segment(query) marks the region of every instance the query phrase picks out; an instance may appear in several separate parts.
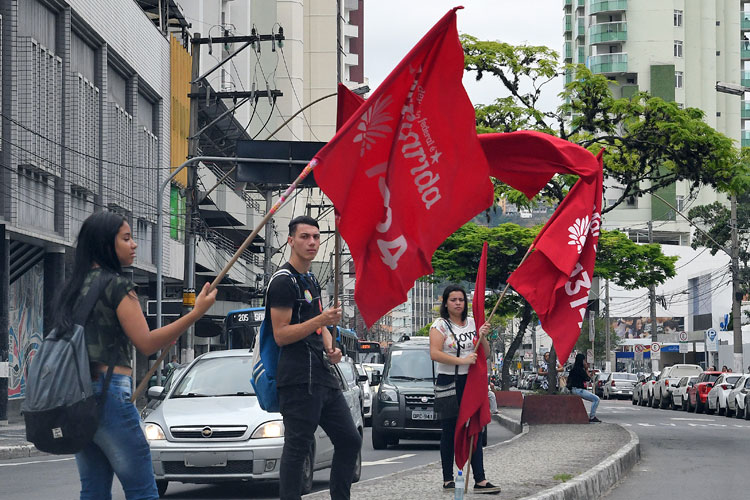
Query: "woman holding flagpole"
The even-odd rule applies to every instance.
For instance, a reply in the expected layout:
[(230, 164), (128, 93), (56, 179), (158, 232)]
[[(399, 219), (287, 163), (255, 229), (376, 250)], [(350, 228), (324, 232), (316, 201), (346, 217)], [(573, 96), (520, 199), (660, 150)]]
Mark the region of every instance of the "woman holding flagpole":
[[(486, 337), (489, 331), (489, 324), (485, 323), (477, 333), (474, 319), (468, 316), (467, 295), (464, 289), (457, 285), (448, 285), (443, 292), (439, 318), (430, 327), (430, 358), (437, 363), (436, 396), (436, 409), (440, 398), (442, 432), (440, 447), (444, 489), (454, 489), (455, 485), (453, 473), (454, 455), (454, 439), (458, 408), (463, 394), (470, 365), (476, 363), (478, 357), (474, 349), (476, 342), (481, 342), (485, 353), (490, 352)], [(481, 439), (479, 439), (471, 458), (471, 466), (475, 482), (474, 493), (500, 493), (500, 488), (489, 482), (485, 477)], [(442, 401), (455, 397), (453, 409)]]

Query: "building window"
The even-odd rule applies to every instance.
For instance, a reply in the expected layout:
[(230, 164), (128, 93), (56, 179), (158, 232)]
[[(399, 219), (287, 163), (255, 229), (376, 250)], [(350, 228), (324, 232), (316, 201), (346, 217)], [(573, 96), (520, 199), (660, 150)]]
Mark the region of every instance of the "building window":
[(674, 10), (674, 27), (680, 27), (682, 26), (683, 16), (683, 11), (681, 10)]
[(675, 87), (678, 88), (683, 88), (683, 72), (679, 71), (675, 71)]
[(683, 195), (677, 195), (676, 198), (676, 207), (679, 212), (682, 212), (685, 208), (685, 196)]
[(683, 57), (683, 42), (675, 39), (674, 44), (674, 57)]

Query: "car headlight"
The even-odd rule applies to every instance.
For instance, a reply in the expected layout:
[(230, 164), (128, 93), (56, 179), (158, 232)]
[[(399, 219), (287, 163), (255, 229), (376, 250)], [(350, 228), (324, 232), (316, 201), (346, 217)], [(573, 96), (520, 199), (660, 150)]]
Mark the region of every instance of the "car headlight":
[(398, 392), (394, 389), (390, 389), (382, 388), (379, 392), (379, 397), (380, 401), (390, 403), (398, 403)]
[(270, 421), (272, 422), (267, 422), (261, 425), (252, 433), (251, 438), (255, 439), (262, 438), (276, 438), (284, 436), (284, 426), (282, 421)]
[(166, 439), (162, 429), (159, 425), (152, 423), (147, 423), (144, 427), (144, 432), (145, 436), (148, 441), (162, 440)]

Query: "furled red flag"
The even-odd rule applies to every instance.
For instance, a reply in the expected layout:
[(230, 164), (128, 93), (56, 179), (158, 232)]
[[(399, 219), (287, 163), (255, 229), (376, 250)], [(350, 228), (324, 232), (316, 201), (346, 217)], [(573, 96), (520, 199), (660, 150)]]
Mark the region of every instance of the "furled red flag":
[(337, 89), (337, 115), (336, 128), (338, 131), (357, 110), (365, 101), (361, 96), (356, 94), (341, 83), (339, 83)]
[(551, 337), (559, 359), (563, 361), (567, 359), (580, 334), (591, 285), (601, 222), (602, 188), (602, 152), (596, 157), (582, 147), (556, 137), (536, 132), (516, 132), (505, 134), (488, 134), (480, 136), (480, 141), (490, 164), (490, 174), (522, 192), (530, 198), (540, 191), (555, 173), (575, 174), (581, 176), (532, 244), (534, 250), (525, 261), (507, 280), (531, 305), (539, 317), (541, 326)]
[(431, 259), (436, 248), (451, 234), (472, 217), (492, 204), (493, 194), (486, 161), (476, 135), (474, 110), (462, 85), (464, 57), (456, 29), (456, 9), (451, 9), (417, 44), (370, 97), (313, 159), (316, 183), (332, 201), (340, 217), (339, 230), (349, 246), (356, 268), (355, 298), (366, 324), (370, 326), (389, 310), (406, 300), (408, 291), (419, 277), (432, 272)]
[[(491, 420), (488, 396), (488, 373), (487, 362), (483, 347), (479, 345), (477, 352), (477, 362), (469, 367), (465, 388), (462, 397), (454, 437), (454, 453), (457, 466), (462, 469), (469, 458), (470, 441), (472, 444), (471, 449), (476, 450), (477, 441), (483, 429)], [(477, 331), (485, 322), (485, 293), (488, 245), (485, 240), (478, 269), (472, 304), (472, 311)]]

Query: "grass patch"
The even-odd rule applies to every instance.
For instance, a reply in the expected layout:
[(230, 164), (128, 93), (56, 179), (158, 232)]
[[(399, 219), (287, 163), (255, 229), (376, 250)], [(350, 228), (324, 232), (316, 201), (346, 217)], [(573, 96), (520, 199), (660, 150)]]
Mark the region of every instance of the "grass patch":
[(573, 478), (573, 475), (565, 473), (561, 473), (563, 474), (557, 474), (552, 478), (555, 480), (562, 481), (560, 482), (565, 482)]

